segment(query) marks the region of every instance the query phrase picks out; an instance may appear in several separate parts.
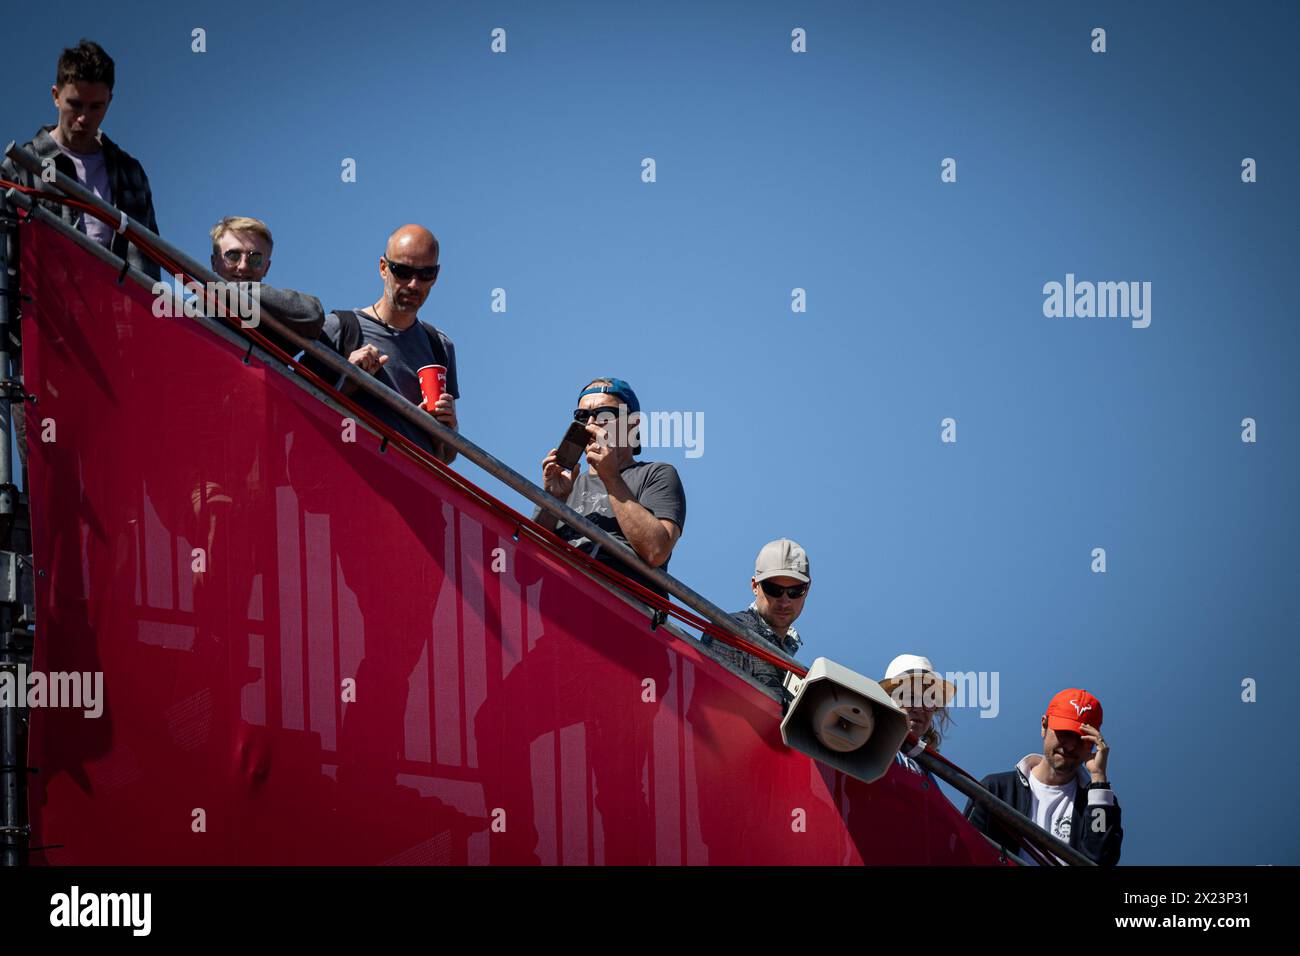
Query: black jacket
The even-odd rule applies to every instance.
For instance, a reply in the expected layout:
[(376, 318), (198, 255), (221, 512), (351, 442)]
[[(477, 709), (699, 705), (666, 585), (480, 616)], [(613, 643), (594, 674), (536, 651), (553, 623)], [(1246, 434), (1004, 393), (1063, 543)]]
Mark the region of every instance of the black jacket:
[[(1113, 866), (1119, 862), (1122, 838), (1121, 811), (1109, 784), (1093, 785), (1086, 771), (1080, 768), (1068, 844), (1100, 865)], [(1027, 775), (1043, 757), (1032, 754), (1022, 759), (1014, 770), (987, 775), (980, 783), (987, 790), (1025, 816), (1032, 819), (1032, 796)], [(975, 827), (1012, 852), (1021, 853), (1021, 843), (1018, 837), (999, 824), (984, 808), (969, 800), (964, 814)]]
[[(155, 233), (158, 229), (148, 179), (140, 163), (101, 133), (100, 140), (112, 193), (112, 205)], [(76, 180), (76, 171), (71, 159), (62, 152), (50, 134), (53, 126), (41, 128), (24, 147), (42, 161), (53, 157), (55, 169)], [(131, 266), (155, 279), (160, 277), (160, 267), (121, 235), (114, 234), (109, 250), (129, 262)], [(0, 165), (0, 177), (22, 185), (57, 192), (56, 188), (5, 158)], [(43, 206), (69, 224), (81, 228), (82, 211), (60, 203), (41, 201)]]

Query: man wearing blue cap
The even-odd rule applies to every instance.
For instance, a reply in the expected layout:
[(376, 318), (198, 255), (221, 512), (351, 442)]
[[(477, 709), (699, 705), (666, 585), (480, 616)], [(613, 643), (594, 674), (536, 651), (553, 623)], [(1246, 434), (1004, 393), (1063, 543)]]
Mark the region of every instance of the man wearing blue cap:
[[(686, 506), (684, 490), (675, 468), (668, 463), (635, 461), (641, 449), (637, 435), (640, 422), (640, 405), (633, 389), (617, 377), (593, 380), (581, 391), (574, 419), (585, 424), (591, 440), (584, 451), (589, 468), (579, 476), (577, 467), (565, 471), (557, 461), (558, 449), (552, 449), (542, 463), (545, 490), (634, 550), (650, 566), (665, 569), (684, 525)], [(540, 524), (603, 562), (608, 563), (649, 589), (664, 595), (662, 589), (609, 555), (582, 533), (539, 511), (534, 517)]]

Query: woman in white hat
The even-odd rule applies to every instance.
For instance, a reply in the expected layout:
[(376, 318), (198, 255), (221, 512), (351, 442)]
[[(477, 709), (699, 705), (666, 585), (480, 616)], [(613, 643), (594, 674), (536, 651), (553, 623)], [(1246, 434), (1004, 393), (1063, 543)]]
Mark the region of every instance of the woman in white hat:
[[(885, 678), (878, 683), (908, 715), (908, 729), (929, 749), (938, 750), (951, 722), (948, 708), (955, 696), (957, 688), (934, 670), (929, 659), (920, 655), (903, 654), (895, 658), (888, 666)], [(898, 762), (917, 773), (924, 773), (916, 761), (900, 752), (897, 756)]]

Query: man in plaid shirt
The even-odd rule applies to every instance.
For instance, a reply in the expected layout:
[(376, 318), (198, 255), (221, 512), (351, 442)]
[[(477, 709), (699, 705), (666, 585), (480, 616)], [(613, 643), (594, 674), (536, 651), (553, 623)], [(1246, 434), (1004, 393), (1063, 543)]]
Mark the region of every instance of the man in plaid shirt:
[[(50, 160), (54, 167), (152, 231), (158, 231), (148, 179), (140, 163), (114, 143), (99, 129), (112, 98), (115, 75), (114, 61), (98, 44), (84, 39), (75, 47), (64, 50), (59, 59), (52, 94), (58, 117), (57, 124), (41, 128), (25, 147), (48, 167)], [(47, 209), (156, 280), (160, 275), (160, 267), (108, 225), (69, 206), (52, 202), (43, 202)], [(0, 167), (0, 178), (31, 187), (51, 189), (48, 183), (6, 159)]]
[[(59, 122), (42, 128), (23, 147), (34, 154), (46, 169), (54, 167), (155, 233), (158, 229), (148, 179), (140, 163), (110, 140), (99, 128), (111, 101), (115, 75), (115, 63), (99, 45), (83, 38), (76, 47), (64, 49), (58, 61), (52, 94)], [(67, 205), (41, 199), (41, 205), (154, 280), (160, 279), (161, 268), (110, 226)], [(47, 181), (5, 158), (0, 165), (0, 178), (25, 186), (54, 191)], [(21, 464), (26, 467), (25, 414), (21, 410), (13, 417)]]

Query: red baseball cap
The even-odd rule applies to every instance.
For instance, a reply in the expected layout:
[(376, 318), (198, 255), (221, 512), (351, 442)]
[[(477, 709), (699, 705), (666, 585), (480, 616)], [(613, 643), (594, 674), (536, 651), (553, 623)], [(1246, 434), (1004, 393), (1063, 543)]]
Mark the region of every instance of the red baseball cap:
[(1053, 697), (1047, 708), (1046, 716), (1049, 729), (1079, 733), (1082, 724), (1086, 723), (1100, 730), (1103, 717), (1102, 705), (1096, 697), (1081, 689), (1071, 688), (1062, 691)]

